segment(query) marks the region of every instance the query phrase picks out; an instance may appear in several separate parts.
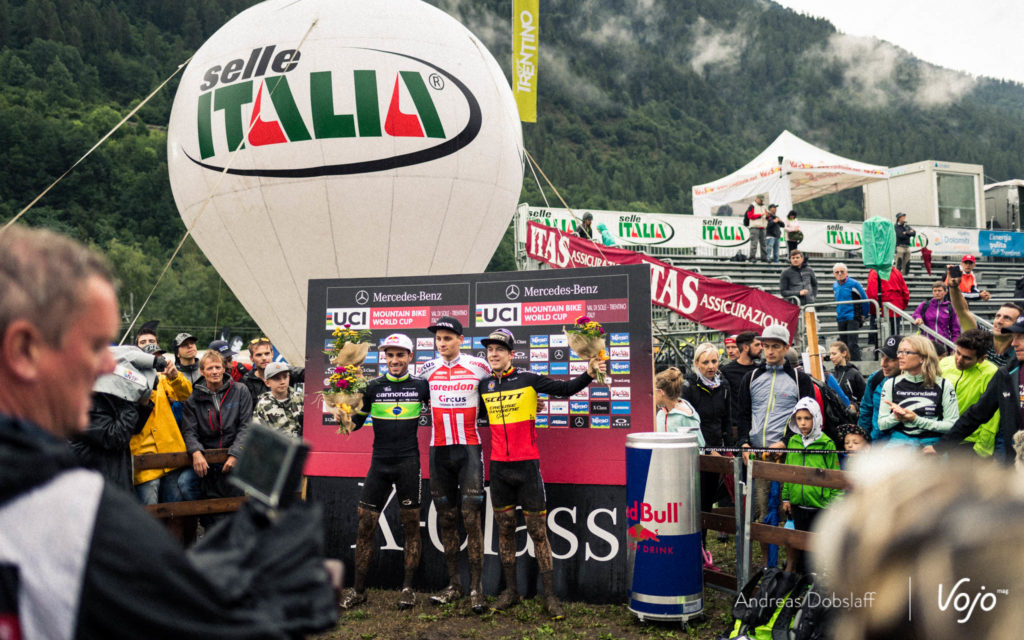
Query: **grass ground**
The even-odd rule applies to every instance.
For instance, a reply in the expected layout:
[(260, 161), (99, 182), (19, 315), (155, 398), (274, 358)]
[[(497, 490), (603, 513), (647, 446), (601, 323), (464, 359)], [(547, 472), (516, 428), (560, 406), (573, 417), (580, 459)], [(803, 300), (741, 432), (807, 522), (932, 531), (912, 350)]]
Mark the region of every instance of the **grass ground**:
[[(466, 600), (437, 608), (427, 601), (428, 594), (418, 594), (419, 601), (416, 607), (403, 611), (397, 609), (398, 591), (368, 590), (368, 603), (352, 611), (342, 612), (336, 629), (317, 636), (317, 640), (355, 639), (362, 640), (390, 640), (394, 639), (439, 640), (458, 638), (494, 640), (564, 640), (587, 639), (608, 640), (683, 639), (707, 640), (727, 636), (731, 626), (732, 597), (713, 589), (705, 588), (704, 617), (685, 626), (678, 623), (640, 622), (625, 604), (598, 605), (574, 602), (566, 602), (566, 618), (556, 621), (551, 620), (537, 600), (531, 599), (506, 612), (473, 615)], [(734, 537), (724, 544), (709, 536), (709, 546), (718, 565), (731, 574), (735, 571), (735, 550)]]

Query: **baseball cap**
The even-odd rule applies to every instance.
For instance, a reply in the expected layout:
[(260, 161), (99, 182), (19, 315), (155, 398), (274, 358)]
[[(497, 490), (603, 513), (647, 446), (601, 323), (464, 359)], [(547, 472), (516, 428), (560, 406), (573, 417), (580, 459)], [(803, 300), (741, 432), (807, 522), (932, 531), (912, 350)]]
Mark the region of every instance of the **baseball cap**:
[(968, 262), (975, 263), (976, 261), (974, 256), (970, 254), (966, 254), (962, 259), (961, 262)]
[(186, 341), (191, 340), (195, 341), (196, 339), (194, 336), (186, 332), (182, 332), (177, 334), (172, 342), (172, 346), (175, 351), (183, 345)]
[(896, 335), (892, 335), (886, 339), (882, 347), (875, 350), (890, 358), (897, 358), (898, 345), (902, 340), (904, 336)]
[(452, 331), (458, 335), (463, 335), (463, 328), (459, 320), (450, 316), (442, 316), (432, 325), (428, 327), (428, 330), (435, 334), (440, 329), (444, 329)]
[(772, 203), (768, 205), (768, 207), (769, 209), (774, 208), (778, 208), (778, 204), (774, 203)]
[(514, 351), (515, 340), (514, 336), (510, 330), (504, 328), (500, 328), (491, 332), (488, 337), (481, 340), (481, 342), (485, 347), (490, 344), (494, 344), (503, 347), (511, 352)]
[(790, 333), (782, 324), (774, 324), (765, 328), (759, 337), (762, 341), (769, 340), (775, 340), (783, 342), (786, 346), (790, 345)]
[(727, 345), (731, 345), (735, 346), (737, 344), (735, 336), (729, 336), (724, 339), (724, 344)]
[(227, 341), (221, 340), (215, 340), (209, 344), (208, 349), (211, 350), (218, 351), (224, 358), (233, 358), (237, 353), (233, 351)]
[(903, 212), (899, 212), (898, 214), (897, 212), (896, 219), (898, 220), (902, 217), (906, 217), (906, 214)]
[(284, 372), (290, 372), (290, 368), (289, 365), (283, 362), (275, 361), (266, 365), (264, 372), (264, 379), (268, 380)]
[(590, 211), (586, 212), (582, 215), (582, 220), (584, 221), (589, 220), (593, 220), (593, 215)]
[(388, 348), (400, 348), (405, 349), (411, 353), (414, 351), (413, 343), (409, 337), (404, 334), (398, 333), (394, 333), (386, 337), (381, 343), (378, 348), (378, 350), (382, 351)]
[(1000, 332), (1007, 333), (1024, 333), (1024, 315), (1021, 315), (1013, 324), (1007, 327), (1002, 328)]
[(156, 344), (148, 344), (141, 348), (146, 354), (155, 355), (164, 354), (167, 352)]

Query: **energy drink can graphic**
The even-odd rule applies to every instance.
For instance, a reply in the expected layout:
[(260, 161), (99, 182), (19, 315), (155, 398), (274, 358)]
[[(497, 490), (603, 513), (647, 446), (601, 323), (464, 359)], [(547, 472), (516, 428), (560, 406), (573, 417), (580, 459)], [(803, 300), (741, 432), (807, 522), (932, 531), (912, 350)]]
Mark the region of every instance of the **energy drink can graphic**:
[(699, 451), (697, 437), (692, 432), (674, 433), (649, 432), (628, 435), (626, 445), (627, 557), (630, 586), (629, 608), (641, 619), (687, 620), (701, 614), (703, 607), (703, 560), (701, 550), (701, 525), (699, 505)]

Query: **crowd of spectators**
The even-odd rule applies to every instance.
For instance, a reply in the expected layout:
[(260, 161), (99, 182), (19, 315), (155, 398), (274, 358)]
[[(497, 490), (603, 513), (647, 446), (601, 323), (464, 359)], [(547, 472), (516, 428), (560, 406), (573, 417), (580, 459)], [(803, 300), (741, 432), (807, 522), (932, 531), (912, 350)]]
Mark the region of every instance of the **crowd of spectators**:
[[(199, 358), (196, 337), (183, 331), (174, 338), (171, 355), (159, 346), (155, 321), (141, 327), (134, 343), (143, 353), (153, 356), (160, 367), (137, 381), (148, 389), (134, 402), (109, 392), (102, 377), (93, 392), (88, 428), (69, 441), (72, 449), (83, 464), (100, 472), (113, 485), (135, 495), (143, 505), (242, 495), (227, 479), (243, 449), (247, 427), (254, 420), (294, 437), (301, 437), (303, 411), (302, 370), (273, 360), (273, 346), (265, 336), (251, 341), (249, 349), (251, 368), (235, 360), (236, 353), (225, 340), (214, 340)], [(132, 455), (187, 453), (191, 466), (133, 470)], [(208, 449), (228, 449), (228, 457), (224, 463), (210, 463), (205, 455)], [(131, 370), (117, 370), (109, 376), (132, 376)]]

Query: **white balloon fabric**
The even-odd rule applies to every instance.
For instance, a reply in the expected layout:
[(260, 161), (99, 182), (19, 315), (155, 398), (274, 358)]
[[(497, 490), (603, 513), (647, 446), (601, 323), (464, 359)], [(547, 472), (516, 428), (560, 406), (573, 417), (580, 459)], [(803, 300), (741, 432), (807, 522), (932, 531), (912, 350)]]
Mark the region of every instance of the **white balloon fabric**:
[(520, 193), (524, 168), (522, 134), (513, 94), (497, 62), (478, 39), (451, 16), (418, 0), (268, 0), (237, 15), (201, 46), (183, 75), (173, 105), (168, 133), (168, 161), (171, 186), (179, 212), (205, 255), (276, 347), (292, 362), (303, 361), (308, 279), (394, 276), (478, 272), (485, 268), (512, 217)]

